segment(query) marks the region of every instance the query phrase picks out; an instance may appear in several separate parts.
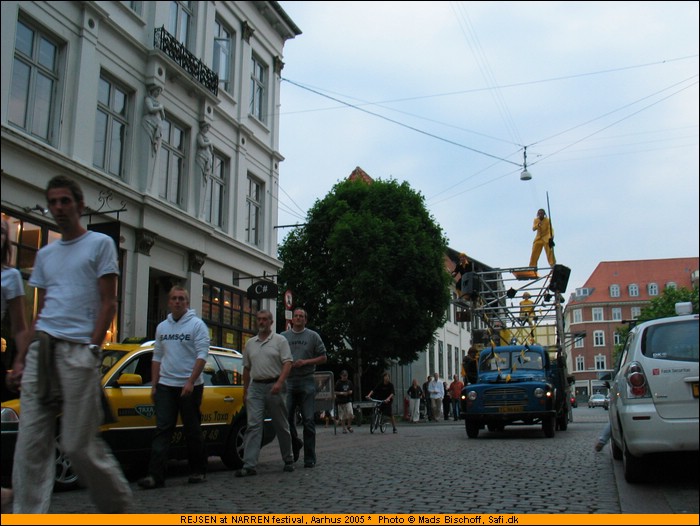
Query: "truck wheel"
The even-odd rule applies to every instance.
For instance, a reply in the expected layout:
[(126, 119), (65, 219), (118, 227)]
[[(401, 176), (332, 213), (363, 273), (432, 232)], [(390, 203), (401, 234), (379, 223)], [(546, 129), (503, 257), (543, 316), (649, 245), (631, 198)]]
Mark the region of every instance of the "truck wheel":
[(542, 429), (544, 433), (545, 437), (550, 438), (554, 437), (555, 433), (555, 419), (552, 415), (548, 417), (543, 418), (542, 423)]
[(466, 420), (468, 421), (465, 421), (466, 432), (468, 437), (471, 438), (477, 438), (479, 433), (479, 427), (478, 423), (473, 422)]
[(561, 415), (558, 417), (557, 422), (557, 426), (559, 430), (566, 431), (568, 427), (568, 413), (567, 411), (563, 411)]

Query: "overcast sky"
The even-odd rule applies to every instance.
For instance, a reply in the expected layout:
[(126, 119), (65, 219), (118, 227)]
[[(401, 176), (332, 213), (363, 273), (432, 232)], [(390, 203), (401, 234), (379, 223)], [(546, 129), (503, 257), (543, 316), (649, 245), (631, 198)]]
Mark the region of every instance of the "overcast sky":
[[(567, 294), (584, 284), (599, 262), (698, 256), (698, 157), (698, 19), (698, 2), (279, 2), (303, 33), (285, 44), (281, 99), (280, 150), (285, 159), (280, 168), (279, 226), (303, 222), (310, 207), (359, 166), (373, 178), (405, 181), (425, 197), (428, 209), (444, 231), (450, 246), (496, 268), (527, 266), (534, 234), (530, 229), (538, 208), (549, 208), (555, 235), (557, 262), (572, 268)], [(521, 182), (525, 146), (531, 180)], [(278, 228), (280, 243), (291, 229)], [(543, 253), (539, 265), (548, 265)]]

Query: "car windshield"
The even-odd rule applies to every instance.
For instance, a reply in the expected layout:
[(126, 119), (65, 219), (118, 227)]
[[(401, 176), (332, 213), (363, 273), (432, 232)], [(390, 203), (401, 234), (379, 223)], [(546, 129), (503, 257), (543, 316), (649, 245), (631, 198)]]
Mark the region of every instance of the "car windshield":
[(481, 362), (480, 371), (485, 372), (490, 371), (519, 370), (535, 370), (540, 371), (543, 369), (542, 356), (539, 352), (527, 351), (523, 350), (510, 352), (506, 351), (489, 353)]
[(641, 346), (643, 355), (656, 359), (663, 359), (677, 361), (687, 361), (698, 362), (699, 350), (699, 324), (696, 318), (687, 321), (652, 325), (646, 329)]

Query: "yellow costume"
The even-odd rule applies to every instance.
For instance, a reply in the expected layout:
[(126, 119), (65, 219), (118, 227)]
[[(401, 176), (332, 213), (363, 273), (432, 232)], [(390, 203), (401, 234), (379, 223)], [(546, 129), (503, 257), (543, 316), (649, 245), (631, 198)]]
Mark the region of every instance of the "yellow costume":
[(553, 230), (549, 218), (546, 217), (543, 209), (540, 209), (533, 223), (532, 229), (536, 234), (532, 247), (532, 251), (529, 266), (536, 267), (543, 248), (544, 248), (550, 268), (554, 266), (556, 262), (553, 250)]

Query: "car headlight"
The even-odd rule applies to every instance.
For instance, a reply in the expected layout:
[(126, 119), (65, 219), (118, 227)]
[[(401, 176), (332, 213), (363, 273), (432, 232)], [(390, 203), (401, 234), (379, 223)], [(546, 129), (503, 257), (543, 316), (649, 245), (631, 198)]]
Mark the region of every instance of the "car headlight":
[(19, 415), (12, 409), (8, 407), (2, 407), (0, 417), (1, 415), (0, 421), (3, 423), (18, 423), (19, 419)]
[(543, 398), (545, 395), (545, 390), (542, 388), (539, 387), (534, 390), (534, 396), (537, 398)]
[(467, 399), (474, 401), (477, 397), (477, 392), (475, 391), (469, 391), (467, 394)]

